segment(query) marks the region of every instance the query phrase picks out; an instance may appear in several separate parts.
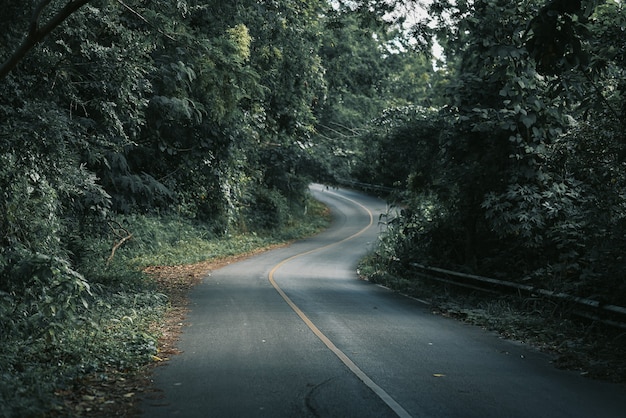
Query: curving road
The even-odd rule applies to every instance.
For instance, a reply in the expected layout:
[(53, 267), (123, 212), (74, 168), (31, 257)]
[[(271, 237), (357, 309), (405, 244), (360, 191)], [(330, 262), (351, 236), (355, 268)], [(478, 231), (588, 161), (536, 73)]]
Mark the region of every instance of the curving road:
[(358, 279), (355, 272), (356, 263), (376, 240), (379, 230), (377, 223), (378, 215), (385, 210), (385, 202), (348, 190), (326, 190), (317, 185), (311, 187), (312, 193), (332, 209), (334, 220), (332, 227), (318, 236), (228, 266), (214, 272), (195, 288), (191, 296), (191, 311), (178, 348), (184, 351), (154, 372), (155, 386), (163, 391), (161, 395), (143, 401), (142, 410), (145, 417), (548, 417), (626, 417), (626, 392), (623, 387), (586, 379), (574, 373), (556, 370), (550, 363), (549, 357), (523, 345), (500, 339), (495, 334), (449, 319), (433, 315), (426, 305)]

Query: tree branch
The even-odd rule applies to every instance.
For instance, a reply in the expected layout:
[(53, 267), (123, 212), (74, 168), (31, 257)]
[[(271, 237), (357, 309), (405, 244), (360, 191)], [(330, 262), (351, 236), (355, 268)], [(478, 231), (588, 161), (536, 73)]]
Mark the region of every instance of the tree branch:
[(138, 12), (126, 4), (121, 0), (117, 0), (118, 3), (145, 23), (155, 29), (161, 34), (169, 39), (173, 41), (176, 41), (176, 39), (169, 35), (165, 33), (150, 22)]
[(38, 29), (39, 21), (41, 14), (45, 8), (53, 0), (43, 0), (36, 6), (31, 19), (29, 27), (29, 31), (28, 35), (30, 36), (35, 34)]
[(583, 73), (585, 77), (592, 86), (596, 94), (608, 109), (613, 116), (614, 116), (617, 121), (622, 120), (618, 112), (611, 104), (601, 91), (597, 84), (590, 75), (588, 69), (582, 69), (581, 73)]
[(112, 230), (114, 234), (121, 238), (118, 242), (113, 245), (111, 253), (106, 262), (107, 267), (111, 263), (114, 257), (116, 250), (126, 242), (132, 238), (134, 235), (120, 225), (119, 222), (115, 222), (119, 228), (126, 233), (126, 236), (121, 236), (109, 222), (109, 225)]
[(337, 134), (339, 136), (345, 138), (353, 138), (359, 135), (359, 133), (356, 129), (345, 126), (338, 123), (332, 123), (335, 125), (346, 130), (352, 134), (353, 135), (349, 135), (331, 127), (327, 125), (322, 124), (318, 125), (322, 128)]
[(40, 42), (66, 19), (81, 7), (88, 3), (91, 0), (71, 0), (60, 10), (44, 25), (40, 27), (40, 18), (44, 10), (52, 0), (42, 0), (36, 6), (30, 21), (29, 30), (28, 34), (22, 43), (18, 48), (0, 67), (0, 81), (4, 78), (13, 70), (32, 48)]

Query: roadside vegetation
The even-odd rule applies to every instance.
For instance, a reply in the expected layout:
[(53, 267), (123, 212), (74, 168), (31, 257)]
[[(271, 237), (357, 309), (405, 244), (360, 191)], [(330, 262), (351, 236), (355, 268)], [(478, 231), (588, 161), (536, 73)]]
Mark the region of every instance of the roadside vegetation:
[[(356, 165), (358, 178), (397, 189), (398, 214), (385, 220), (391, 228), (383, 243), (391, 274), (413, 262), (525, 284), (626, 307), (625, 253), (626, 247), (626, 183), (625, 72), (623, 34), (626, 11), (622, 2), (527, 2), (512, 8), (499, 1), (458, 2), (453, 8), (446, 2), (434, 1), (429, 26), (445, 46), (446, 82), (441, 94), (447, 104), (434, 108), (411, 106), (383, 111), (362, 139), (369, 145)], [(554, 55), (541, 55), (550, 49)]]
[(567, 303), (558, 303), (542, 298), (471, 292), (426, 280), (410, 268), (415, 263), (488, 277), (626, 307), (625, 259), (626, 233), (625, 101), (624, 84), (626, 67), (623, 38), (626, 9), (621, 1), (527, 2), (510, 8), (510, 3), (492, 0), (469, 2), (434, 1), (420, 29), (432, 33), (443, 46), (445, 59), (438, 105), (391, 108), (380, 114), (362, 138), (365, 147), (353, 173), (362, 181), (393, 187), (397, 210), (380, 218), (388, 226), (376, 252), (363, 263), (361, 273), (371, 280), (428, 301), (437, 312), (496, 330), (506, 337), (528, 342), (557, 354), (557, 364), (594, 376), (624, 382), (626, 342), (624, 330), (576, 317)]
[(507, 339), (520, 342), (552, 356), (555, 367), (577, 372), (586, 377), (626, 384), (626, 333), (624, 329), (576, 316), (576, 308), (566, 302), (558, 303), (542, 297), (479, 291), (444, 283), (427, 278), (409, 268), (388, 268), (389, 259), (378, 251), (361, 260), (359, 271), (361, 278), (382, 285), (402, 294), (418, 299), (428, 304), (433, 314), (448, 317), (492, 331)]

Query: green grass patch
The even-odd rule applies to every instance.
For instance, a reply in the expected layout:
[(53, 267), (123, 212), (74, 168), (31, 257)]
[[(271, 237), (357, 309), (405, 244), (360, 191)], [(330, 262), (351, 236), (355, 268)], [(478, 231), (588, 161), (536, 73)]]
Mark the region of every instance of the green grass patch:
[(119, 253), (125, 262), (140, 268), (158, 265), (174, 265), (189, 264), (243, 254), (274, 245), (291, 241), (315, 234), (327, 226), (330, 220), (326, 207), (316, 201), (311, 201), (305, 215), (302, 210), (293, 215), (284, 228), (269, 231), (228, 234), (221, 236), (214, 236), (202, 226), (190, 220), (172, 218), (167, 220), (145, 217), (128, 220), (133, 230), (137, 231), (127, 247)]

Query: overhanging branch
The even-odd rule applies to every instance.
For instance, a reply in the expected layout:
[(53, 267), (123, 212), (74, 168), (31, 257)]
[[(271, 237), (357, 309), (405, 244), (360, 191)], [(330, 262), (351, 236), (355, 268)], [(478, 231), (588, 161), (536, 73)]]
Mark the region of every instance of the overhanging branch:
[(46, 23), (40, 27), (40, 21), (41, 15), (52, 0), (42, 0), (36, 6), (30, 21), (28, 34), (24, 40), (14, 53), (0, 66), (0, 80), (6, 77), (19, 63), (24, 58), (28, 52), (71, 15), (81, 7), (88, 3), (91, 0), (71, 0)]

